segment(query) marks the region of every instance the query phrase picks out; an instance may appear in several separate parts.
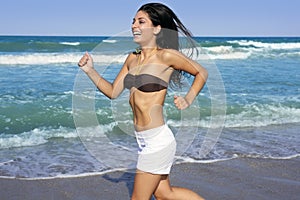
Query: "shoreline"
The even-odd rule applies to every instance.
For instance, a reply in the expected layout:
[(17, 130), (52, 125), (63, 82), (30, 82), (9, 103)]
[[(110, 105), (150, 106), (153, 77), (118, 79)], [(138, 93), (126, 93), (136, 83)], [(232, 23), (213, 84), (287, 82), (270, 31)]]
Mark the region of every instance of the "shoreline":
[[(296, 199), (300, 196), (300, 172), (299, 168), (300, 164), (300, 157), (290, 159), (280, 160), (257, 158), (239, 158), (211, 163), (185, 163), (174, 165), (170, 175), (171, 184), (175, 186), (184, 187), (188, 188), (198, 193), (206, 199), (287, 199), (291, 200)], [(115, 199), (129, 199), (132, 192), (134, 173), (117, 171), (104, 174), (75, 177), (63, 177), (47, 179), (39, 179), (25, 180), (13, 178), (0, 178), (0, 195), (2, 199), (7, 199), (11, 200), (16, 199), (41, 199), (45, 200), (52, 199), (76, 199), (85, 200), (102, 199), (106, 200)]]

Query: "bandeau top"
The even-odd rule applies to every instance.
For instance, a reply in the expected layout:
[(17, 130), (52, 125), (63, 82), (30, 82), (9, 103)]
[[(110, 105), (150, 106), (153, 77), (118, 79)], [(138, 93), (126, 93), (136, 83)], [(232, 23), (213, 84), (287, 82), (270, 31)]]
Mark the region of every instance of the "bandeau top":
[(134, 87), (143, 92), (154, 92), (162, 90), (167, 88), (168, 87), (168, 83), (161, 79), (155, 76), (148, 74), (144, 74), (134, 75), (129, 73), (125, 76), (124, 81), (124, 86), (125, 88), (130, 89), (133, 87)]

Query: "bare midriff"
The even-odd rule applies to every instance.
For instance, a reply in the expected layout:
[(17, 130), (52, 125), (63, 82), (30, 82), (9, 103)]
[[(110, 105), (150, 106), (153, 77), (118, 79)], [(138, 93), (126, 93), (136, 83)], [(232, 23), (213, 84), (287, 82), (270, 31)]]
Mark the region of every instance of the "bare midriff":
[(163, 106), (165, 97), (167, 91), (166, 89), (155, 92), (142, 92), (135, 88), (131, 88), (130, 96), (130, 100), (129, 100), (133, 113), (133, 119), (136, 132), (137, 131), (141, 131), (150, 129), (158, 127), (164, 124), (163, 110)]

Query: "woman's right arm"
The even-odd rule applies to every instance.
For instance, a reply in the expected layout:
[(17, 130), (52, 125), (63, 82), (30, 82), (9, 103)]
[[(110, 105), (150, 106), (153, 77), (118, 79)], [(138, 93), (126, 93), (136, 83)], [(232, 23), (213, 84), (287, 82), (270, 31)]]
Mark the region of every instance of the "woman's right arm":
[(119, 96), (123, 90), (124, 86), (123, 82), (124, 78), (128, 72), (128, 61), (131, 56), (132, 58), (131, 53), (128, 57), (125, 62), (123, 66), (113, 83), (109, 82), (99, 75), (99, 74), (95, 69), (93, 65), (93, 60), (91, 56), (86, 52), (84, 56), (82, 57), (78, 63), (79, 67), (83, 70), (96, 86), (104, 95), (111, 99), (113, 99)]

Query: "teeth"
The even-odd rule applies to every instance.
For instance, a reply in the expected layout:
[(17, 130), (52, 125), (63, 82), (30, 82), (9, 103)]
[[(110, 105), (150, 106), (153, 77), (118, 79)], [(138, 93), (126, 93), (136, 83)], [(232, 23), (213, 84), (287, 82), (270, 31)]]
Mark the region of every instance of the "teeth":
[(134, 30), (133, 35), (141, 35), (141, 32), (137, 31), (135, 31)]

